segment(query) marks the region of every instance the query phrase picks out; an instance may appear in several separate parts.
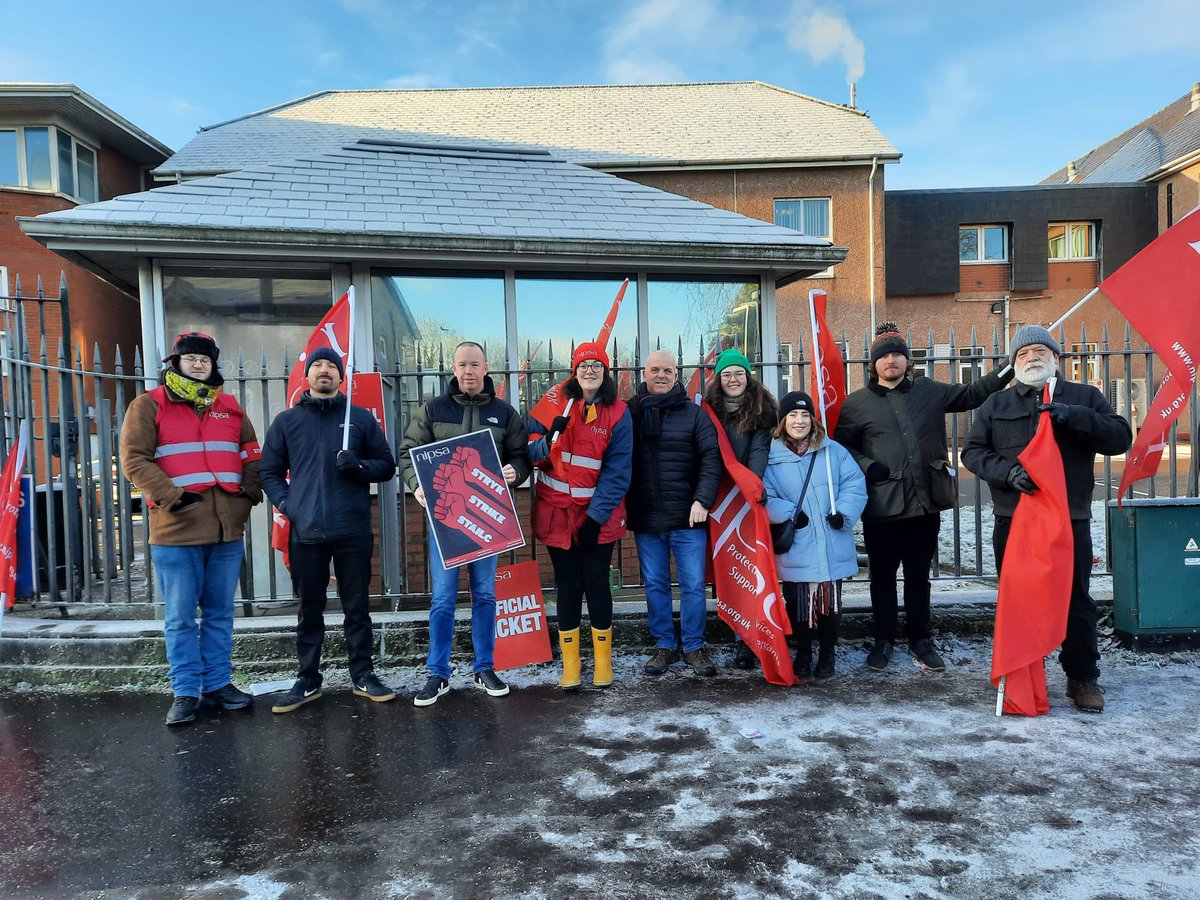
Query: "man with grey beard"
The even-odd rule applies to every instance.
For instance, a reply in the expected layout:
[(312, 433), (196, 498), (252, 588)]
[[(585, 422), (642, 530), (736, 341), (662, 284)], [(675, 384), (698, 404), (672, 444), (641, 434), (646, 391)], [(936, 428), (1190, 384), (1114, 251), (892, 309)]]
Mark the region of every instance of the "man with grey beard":
[[(1037, 325), (1025, 325), (1015, 333), (1009, 353), (1015, 370), (1016, 386), (993, 395), (980, 407), (962, 453), (962, 464), (991, 485), (995, 521), (993, 544), (998, 572), (1003, 565), (1006, 544), (1020, 494), (1030, 494), (1039, 489), (1017, 458), (1036, 433), (1040, 412), (1046, 411), (1052, 419), (1055, 438), (1062, 456), (1074, 544), (1073, 574), (1066, 635), (1058, 658), (1068, 680), (1067, 693), (1079, 710), (1098, 713), (1104, 709), (1104, 696), (1098, 684), (1097, 608), (1088, 591), (1093, 554), (1090, 524), (1096, 454), (1113, 455), (1127, 452), (1133, 440), (1129, 423), (1116, 413), (1101, 392), (1089, 385), (1063, 381), (1056, 369), (1061, 349), (1049, 331)], [(1043, 390), (1050, 377), (1057, 377), (1050, 403), (1043, 403)]]

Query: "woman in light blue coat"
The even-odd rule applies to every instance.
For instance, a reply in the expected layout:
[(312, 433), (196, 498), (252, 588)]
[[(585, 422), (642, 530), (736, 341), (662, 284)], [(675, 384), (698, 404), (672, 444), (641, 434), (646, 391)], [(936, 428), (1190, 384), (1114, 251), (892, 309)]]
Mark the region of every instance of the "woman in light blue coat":
[[(866, 481), (860, 468), (847, 449), (830, 439), (815, 415), (812, 399), (803, 392), (790, 392), (780, 402), (780, 421), (775, 431), (764, 479), (768, 517), (773, 524), (794, 520), (796, 540), (788, 551), (775, 558), (786, 604), (794, 613), (797, 648), (793, 671), (802, 679), (813, 675), (812, 644), (815, 633), (819, 644), (816, 678), (833, 676), (841, 603), (841, 580), (858, 572), (856, 547), (852, 529), (867, 503)], [(831, 506), (831, 478), (837, 513)]]

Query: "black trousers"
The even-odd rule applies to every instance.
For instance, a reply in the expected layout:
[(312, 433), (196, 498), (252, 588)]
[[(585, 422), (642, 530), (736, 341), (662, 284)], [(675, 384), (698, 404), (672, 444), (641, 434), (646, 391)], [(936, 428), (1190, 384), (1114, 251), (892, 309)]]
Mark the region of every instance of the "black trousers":
[(788, 616), (793, 625), (793, 635), (798, 646), (811, 644), (815, 637), (822, 648), (831, 648), (836, 644), (839, 632), (840, 612), (818, 616), (816, 623), (810, 623), (807, 619), (807, 609), (804, 616), (800, 615), (801, 592), (799, 583), (784, 581), (780, 585)]
[(325, 631), (324, 618), (332, 562), (344, 618), (344, 633), (349, 659), (349, 673), (355, 681), (373, 671), (372, 648), (372, 625), (369, 613), (369, 586), (374, 540), (373, 534), (368, 533), (320, 543), (288, 543), (294, 591), (300, 602), (297, 632), (297, 648), (300, 678), (314, 686), (321, 685), (320, 660)]
[(557, 613), (559, 629), (569, 631), (580, 627), (583, 599), (585, 594), (591, 627), (601, 630), (609, 629), (612, 624), (613, 601), (609, 577), (614, 542), (584, 549), (574, 545), (568, 549), (547, 547), (554, 568), (557, 591)]
[(904, 602), (907, 636), (910, 645), (932, 636), (930, 618), (930, 569), (936, 550), (940, 524), (940, 514), (930, 514), (896, 520), (863, 522), (864, 542), (869, 559), (870, 577), (870, 592), (874, 623), (874, 637), (878, 640), (895, 641), (898, 621), (897, 571), (902, 567), (904, 580)]
[[(1099, 658), (1097, 633), (1098, 611), (1094, 600), (1090, 595), (1090, 577), (1093, 553), (1090, 520), (1071, 520), (1074, 548), (1072, 586), (1069, 604), (1066, 635), (1059, 656), (1061, 667), (1069, 679), (1091, 680), (1099, 677)], [(996, 516), (993, 536), (993, 545), (998, 571), (1002, 569), (1006, 546), (1013, 518)], [(1013, 564), (1020, 564), (1014, 557)]]

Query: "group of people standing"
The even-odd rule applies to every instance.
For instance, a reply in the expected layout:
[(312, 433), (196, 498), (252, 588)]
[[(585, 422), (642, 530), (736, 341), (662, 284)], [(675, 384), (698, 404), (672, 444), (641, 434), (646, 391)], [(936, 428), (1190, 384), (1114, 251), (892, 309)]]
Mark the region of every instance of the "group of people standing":
[[(792, 526), (792, 545), (777, 552), (777, 572), (797, 643), (793, 668), (799, 678), (834, 676), (843, 582), (859, 570), (853, 527), (862, 518), (875, 636), (865, 665), (886, 670), (898, 637), (897, 573), (903, 567), (906, 638), (912, 658), (929, 671), (946, 669), (934, 645), (930, 613), (930, 569), (937, 547), (941, 511), (958, 504), (957, 477), (948, 459), (945, 415), (979, 409), (961, 460), (991, 487), (997, 517), (994, 542), (999, 567), (1019, 494), (1039, 489), (1017, 459), (1045, 413), (1051, 417), (1064, 462), (1075, 542), (1074, 577), (1067, 634), (1060, 657), (1072, 699), (1081, 710), (1101, 711), (1095, 605), (1087, 590), (1091, 565), (1090, 510), (1095, 455), (1125, 453), (1132, 440), (1130, 428), (1094, 387), (1064, 382), (1056, 369), (1061, 348), (1045, 328), (1024, 325), (1011, 339), (1011, 364), (964, 385), (913, 376), (911, 352), (895, 324), (883, 324), (870, 347), (868, 384), (847, 397), (832, 436), (809, 395), (796, 390), (776, 401), (736, 347), (720, 352), (704, 400), (712, 415), (685, 393), (673, 354), (657, 349), (644, 360), (644, 379), (628, 402), (621, 400), (604, 346), (586, 342), (575, 349), (570, 377), (561, 388), (570, 405), (549, 424), (520, 413), (496, 394), (483, 346), (469, 340), (456, 347), (448, 389), (416, 411), (398, 447), (400, 477), (422, 507), (426, 503), (408, 452), (425, 444), (486, 429), (494, 437), (507, 483), (515, 487), (534, 475), (533, 533), (550, 555), (556, 587), (562, 689), (582, 685), (582, 611), (587, 602), (595, 687), (613, 683), (613, 602), (609, 574), (615, 543), (631, 530), (634, 534), (655, 650), (643, 666), (647, 675), (662, 675), (679, 658), (701, 678), (717, 674), (706, 649), (708, 520), (724, 471), (717, 421), (736, 460), (761, 479), (768, 520)], [(337, 576), (354, 694), (379, 703), (396, 697), (374, 674), (368, 588), (373, 550), (369, 486), (393, 478), (398, 463), (372, 414), (345, 404), (342, 358), (330, 349), (314, 351), (304, 362), (309, 391), (273, 421), (261, 451), (248, 418), (221, 386), (217, 346), (209, 335), (180, 334), (158, 387), (133, 401), (121, 433), (122, 466), (149, 506), (152, 557), (166, 609), (165, 639), (174, 698), (166, 724), (192, 722), (202, 701), (236, 710), (254, 699), (231, 683), (233, 598), (242, 563), (244, 522), (264, 493), (291, 523), (289, 554), (298, 610), (298, 678), (271, 709), (289, 713), (321, 697), (320, 659), (331, 562)], [(428, 677), (413, 703), (429, 707), (448, 691), (455, 608), (463, 567), (470, 582), (474, 685), (496, 698), (509, 693), (493, 662), (497, 556), (446, 570), (431, 537)], [(747, 645), (739, 643), (733, 665), (751, 669), (757, 662)], [(679, 632), (675, 627), (671, 562), (679, 588)], [(1043, 404), (1040, 391), (1057, 375), (1054, 396)]]

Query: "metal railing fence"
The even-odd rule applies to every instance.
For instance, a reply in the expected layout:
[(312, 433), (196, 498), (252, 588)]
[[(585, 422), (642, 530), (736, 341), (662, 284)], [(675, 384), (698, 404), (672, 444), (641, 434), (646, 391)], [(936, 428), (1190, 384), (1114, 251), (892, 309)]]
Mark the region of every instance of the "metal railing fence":
[[(149, 553), (149, 531), (140, 495), (122, 473), (118, 437), (129, 402), (145, 387), (147, 374), (139, 350), (129, 362), (117, 348), (106, 367), (100, 347), (47, 346), (58, 298), (45, 297), (39, 284), (37, 295), (9, 297), (0, 361), (4, 381), (0, 401), (6, 453), (22, 421), (28, 422), (31, 440), (26, 472), (33, 486), (35, 588), (29, 600), (40, 603), (154, 604), (155, 588)], [(422, 602), (429, 592), (425, 522), (417, 503), (393, 481), (378, 491), (376, 595), (380, 604), (394, 608)], [(1095, 342), (1081, 328), (1078, 342), (1059, 332), (1065, 352), (1059, 366), (1067, 378), (1095, 383), (1126, 418), (1142, 416), (1162, 368), (1146, 346), (1134, 347), (1128, 326), (1114, 343), (1106, 327)], [(943, 537), (933, 571), (936, 578), (966, 580), (995, 577), (988, 540), (990, 517), (987, 487), (959, 467), (959, 450), (971, 423), (971, 412), (946, 417), (950, 461), (961, 472), (961, 504), (943, 517)], [(285, 407), (286, 374), (294, 357), (283, 347), (271, 360), (265, 348), (250, 355), (238, 348), (234, 371), (224, 371), (226, 388), (246, 408), (262, 439), (272, 418)], [(907, 337), (916, 365), (933, 378), (953, 383), (972, 380), (1006, 359), (998, 329), (984, 346), (973, 330), (967, 342), (957, 342), (952, 330), (943, 342), (930, 333)], [(433, 361), (430, 365), (393, 366), (379, 353), (375, 366), (384, 374), (388, 435), (394, 447), (418, 404), (444, 390), (452, 375), (444, 351), (415, 355)], [(291, 582), (277, 554), (270, 550), (270, 513), (265, 503), (254, 511), (246, 531), (247, 552), (240, 591), (246, 613), (291, 600)], [(1165, 471), (1137, 488), (1150, 496), (1196, 495), (1197, 471), (1189, 449), (1197, 429), (1198, 407), (1194, 388), (1188, 412), (1168, 435)], [(527, 410), (546, 388), (569, 374), (570, 347), (557, 354), (551, 348), (545, 362), (492, 370), (497, 385), (515, 385), (519, 406)], [(791, 360), (755, 364), (764, 380), (780, 390), (808, 389), (810, 364), (799, 348)], [(866, 384), (870, 339), (851, 349), (844, 335), (841, 342), (849, 390)], [(632, 538), (619, 543), (612, 574), (615, 586), (634, 587), (640, 583)], [(714, 358), (712, 347), (686, 353), (680, 341), (681, 383), (700, 385)], [(1097, 501), (1116, 496), (1119, 467), (1106, 457), (1097, 468)], [(509, 560), (533, 559), (542, 564), (543, 584), (553, 586), (547, 556), (529, 533), (529, 546), (508, 555)], [(613, 374), (625, 395), (638, 385), (637, 369), (617, 366)], [(528, 516), (533, 494), (526, 486), (518, 491), (520, 508)], [(613, 347), (613, 358), (637, 358), (637, 348)], [(790, 347), (803, 348), (806, 337), (800, 334)], [(407, 358), (397, 347), (392, 359)]]

